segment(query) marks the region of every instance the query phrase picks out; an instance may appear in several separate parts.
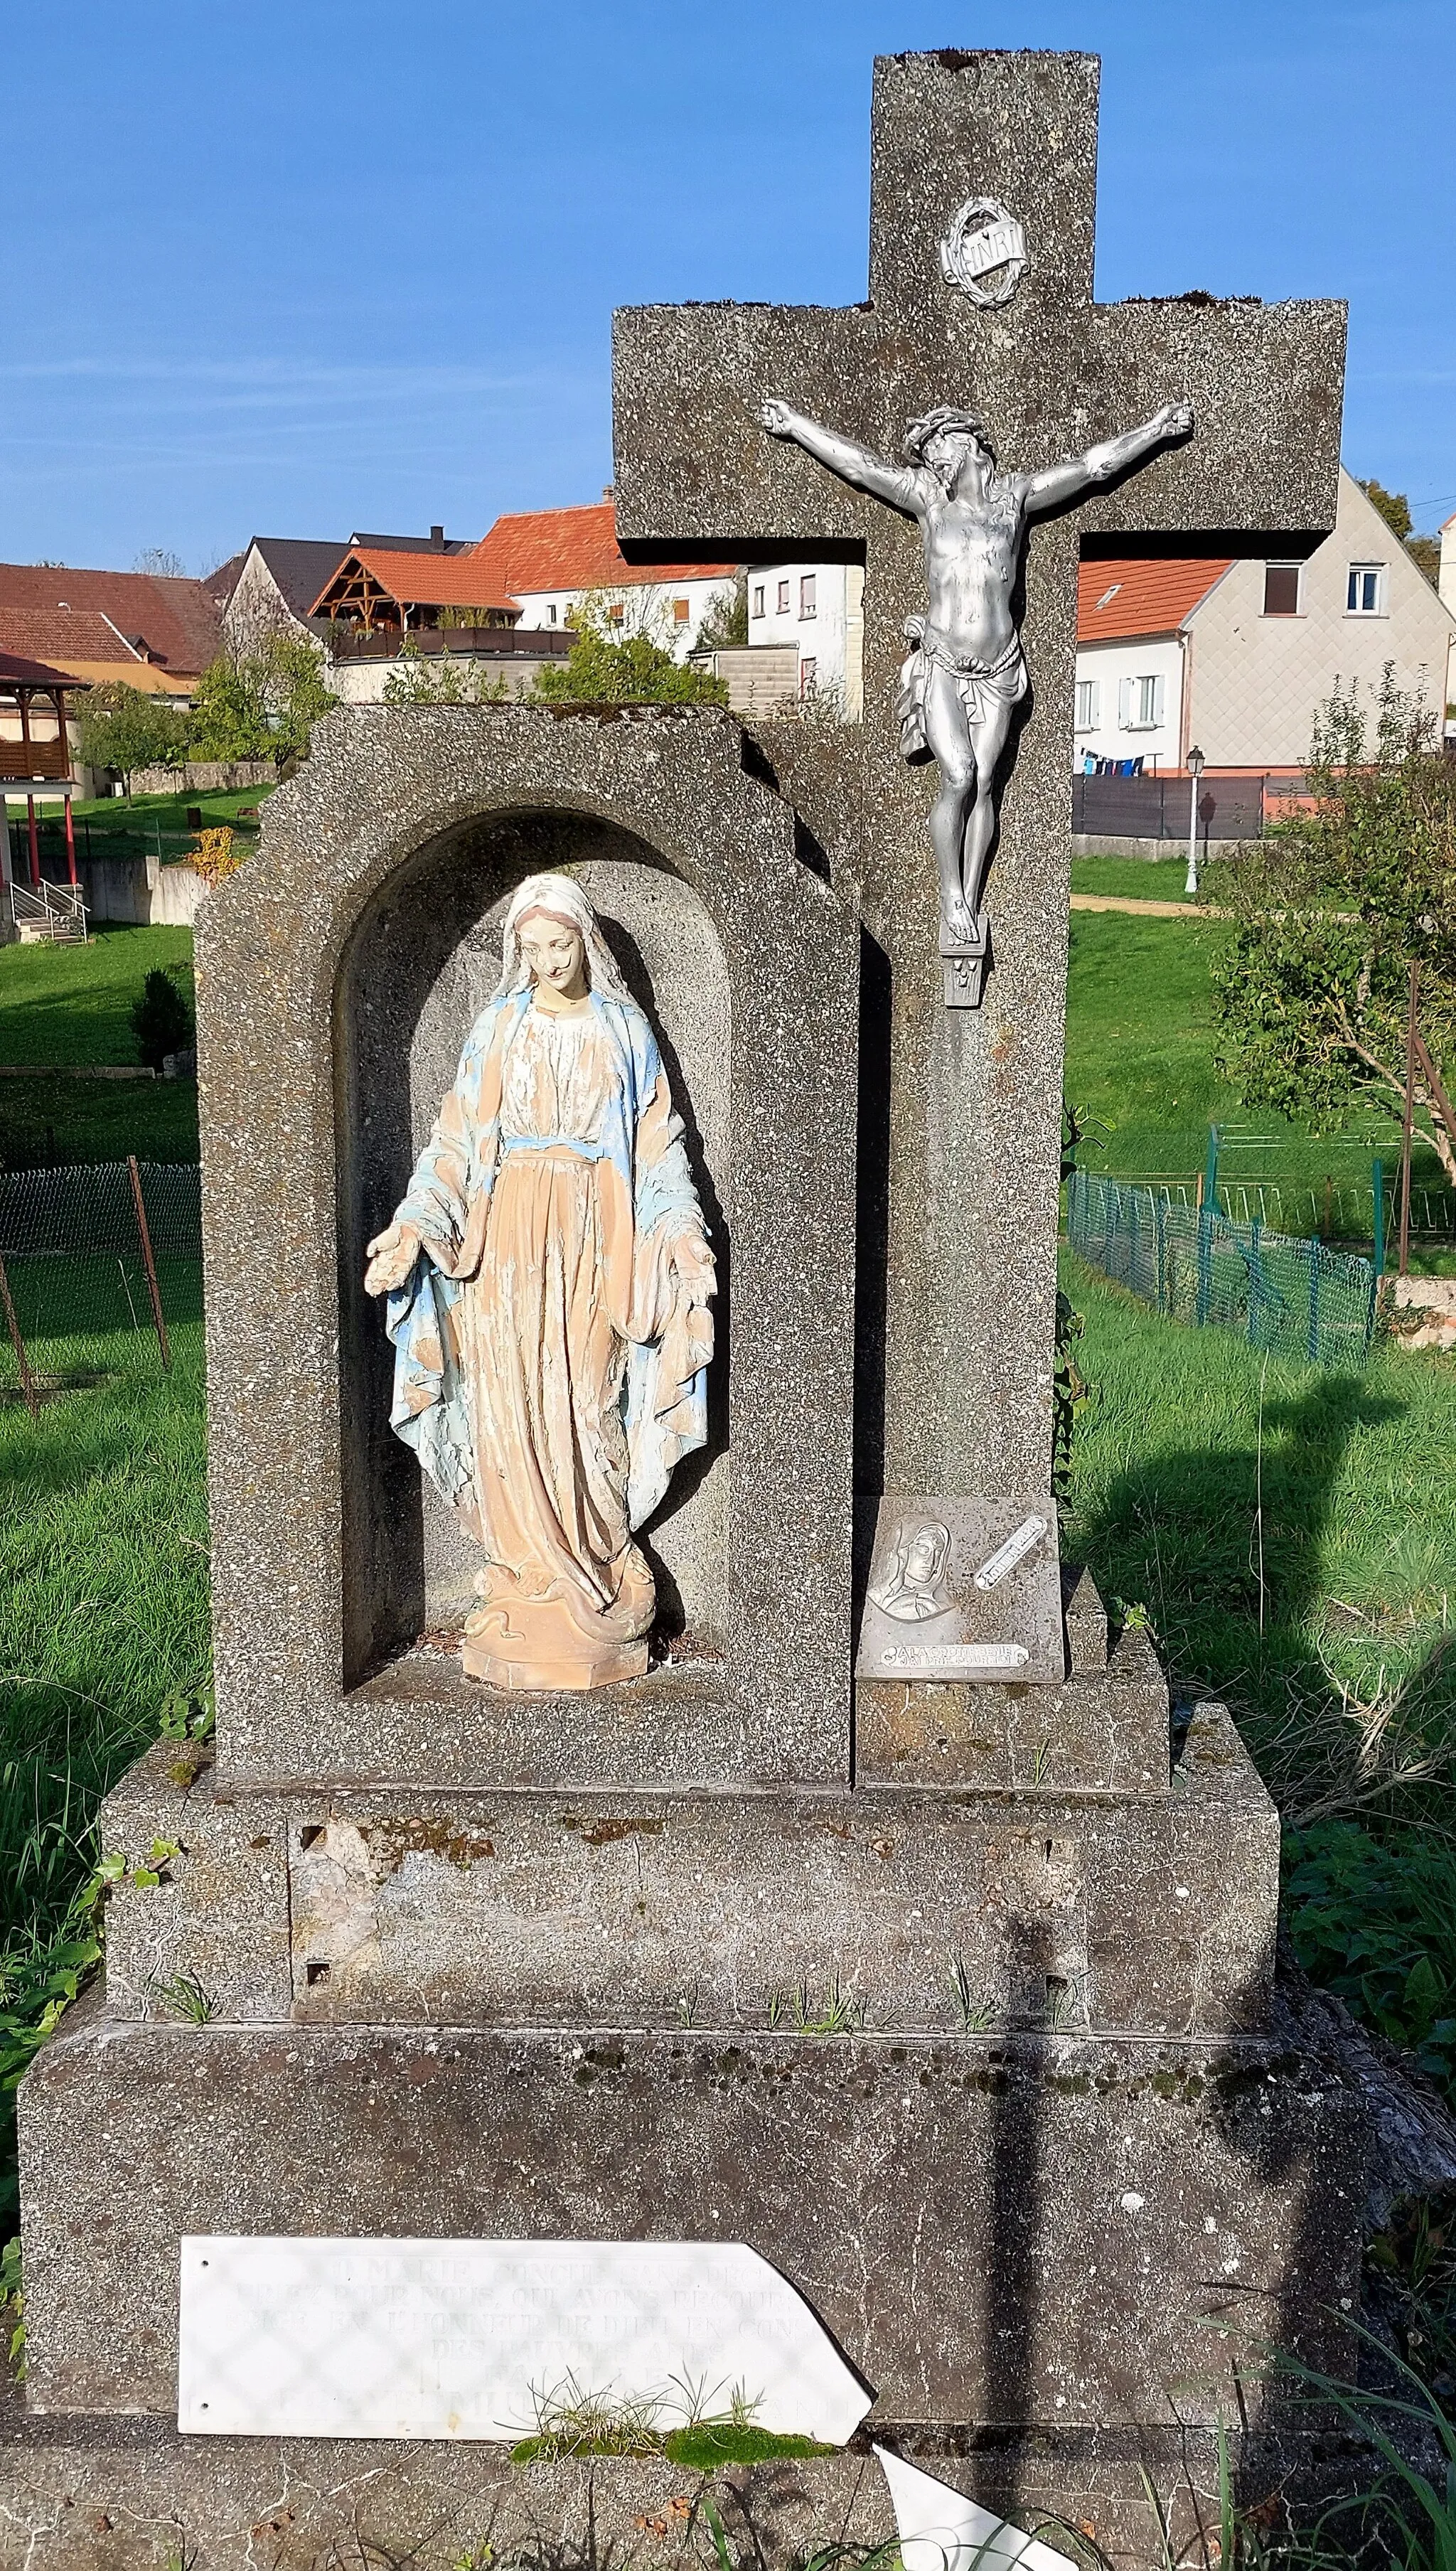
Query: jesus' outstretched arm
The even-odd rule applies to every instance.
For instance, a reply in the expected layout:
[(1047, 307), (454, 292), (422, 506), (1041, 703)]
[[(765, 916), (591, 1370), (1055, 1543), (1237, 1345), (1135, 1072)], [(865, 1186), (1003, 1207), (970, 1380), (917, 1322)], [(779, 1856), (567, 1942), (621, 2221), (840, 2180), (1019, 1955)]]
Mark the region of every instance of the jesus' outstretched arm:
[(761, 405), (760, 418), (765, 429), (778, 439), (795, 443), (838, 478), (909, 515), (918, 515), (921, 476), (913, 466), (893, 466), (862, 446), (812, 422), (779, 398), (769, 398)]
[(1037, 515), (1076, 499), (1150, 457), (1161, 447), (1192, 435), (1195, 415), (1190, 405), (1167, 405), (1146, 423), (1122, 435), (1097, 444), (1082, 454), (1025, 478), (1025, 506), (1029, 514)]

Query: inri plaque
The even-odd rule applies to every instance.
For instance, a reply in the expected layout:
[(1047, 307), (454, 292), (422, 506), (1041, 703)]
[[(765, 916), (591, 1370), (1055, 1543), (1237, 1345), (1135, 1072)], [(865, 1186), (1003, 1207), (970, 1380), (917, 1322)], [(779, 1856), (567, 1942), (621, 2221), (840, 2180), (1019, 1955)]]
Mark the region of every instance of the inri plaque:
[(1060, 1683), (1065, 1675), (1058, 1527), (1054, 1500), (1044, 1497), (985, 1500), (933, 1497), (881, 1499), (860, 1636), (856, 1675), (862, 1679), (985, 1683)]

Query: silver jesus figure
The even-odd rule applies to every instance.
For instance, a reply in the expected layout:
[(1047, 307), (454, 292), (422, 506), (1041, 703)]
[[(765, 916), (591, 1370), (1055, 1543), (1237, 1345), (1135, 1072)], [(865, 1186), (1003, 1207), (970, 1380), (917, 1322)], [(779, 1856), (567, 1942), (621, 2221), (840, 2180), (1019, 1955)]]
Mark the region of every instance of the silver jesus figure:
[(914, 518), (921, 528), (929, 598), (928, 615), (906, 621), (912, 648), (901, 672), (900, 747), (907, 760), (935, 759), (941, 783), (929, 822), (940, 879), (942, 954), (985, 958), (987, 938), (980, 902), (996, 827), (995, 778), (1017, 706), (1030, 685), (1011, 603), (1030, 520), (1063, 507), (1193, 432), (1194, 414), (1188, 405), (1168, 405), (1147, 423), (1039, 472), (1000, 472), (982, 420), (969, 412), (941, 405), (908, 425), (904, 464), (891, 464), (770, 397), (761, 407), (761, 422), (771, 435), (794, 443), (845, 482)]

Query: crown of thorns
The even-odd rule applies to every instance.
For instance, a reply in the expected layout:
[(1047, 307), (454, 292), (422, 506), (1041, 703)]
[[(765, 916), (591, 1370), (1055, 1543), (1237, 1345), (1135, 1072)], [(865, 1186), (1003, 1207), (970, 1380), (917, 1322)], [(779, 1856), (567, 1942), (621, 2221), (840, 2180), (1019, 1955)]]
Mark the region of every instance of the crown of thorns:
[(904, 451), (908, 457), (921, 461), (929, 441), (938, 433), (972, 433), (991, 452), (984, 420), (980, 415), (951, 406), (940, 405), (908, 424), (904, 440)]

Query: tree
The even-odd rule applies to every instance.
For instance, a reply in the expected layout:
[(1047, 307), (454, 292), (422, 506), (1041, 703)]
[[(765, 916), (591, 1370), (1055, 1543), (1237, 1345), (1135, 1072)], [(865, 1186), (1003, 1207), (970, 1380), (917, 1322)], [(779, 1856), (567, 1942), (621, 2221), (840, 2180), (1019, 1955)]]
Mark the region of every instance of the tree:
[[(1374, 739), (1356, 690), (1336, 691), (1318, 713), (1306, 782), (1311, 807), (1286, 820), (1227, 874), (1235, 929), (1214, 976), (1221, 1036), (1219, 1065), (1236, 1080), (1246, 1103), (1269, 1105), (1288, 1115), (1342, 1119), (1360, 1100), (1396, 1105), (1404, 1096), (1410, 963), (1419, 963), (1419, 1027), (1438, 1069), (1456, 1058), (1456, 770), (1434, 752), (1435, 717), (1398, 689), (1387, 664), (1375, 710)], [(1416, 1083), (1416, 1128), (1456, 1183), (1456, 1150), (1423, 1080)]]
[(255, 652), (222, 656), (202, 675), (194, 701), (191, 724), (192, 755), (204, 761), (244, 762), (303, 755), (312, 725), (337, 702), (325, 684), (318, 652), (304, 636), (275, 632)]
[(1433, 587), (1438, 585), (1440, 562), (1440, 539), (1431, 535), (1413, 533), (1413, 522), (1406, 494), (1387, 491), (1376, 479), (1360, 481), (1359, 487), (1365, 492), (1391, 532), (1409, 555), (1417, 568)]
[(134, 772), (152, 767), (175, 769), (185, 764), (189, 722), (162, 698), (140, 692), (122, 683), (108, 683), (93, 688), (81, 699), (78, 720), (80, 757), (86, 765), (120, 771), (130, 797)]
[(1403, 544), (1411, 535), (1413, 523), (1406, 495), (1388, 491), (1374, 477), (1360, 481), (1359, 486), (1365, 493), (1393, 535)]
[(168, 971), (156, 967), (147, 973), (142, 993), (131, 1009), (131, 1023), (143, 1062), (161, 1073), (166, 1056), (191, 1046), (194, 1034), (193, 1010)]
[(139, 553), (134, 562), (133, 569), (135, 573), (167, 578), (183, 578), (187, 576), (185, 562), (175, 551), (161, 547), (151, 547)]
[[(543, 668), (536, 681), (535, 697), (546, 703), (699, 703), (727, 705), (727, 686), (708, 672), (678, 663), (655, 635), (653, 610), (647, 603), (621, 600), (603, 593), (584, 597), (572, 613), (577, 638), (564, 665)], [(612, 612), (620, 603), (625, 610), (620, 625)]]
[(747, 573), (739, 571), (735, 576), (731, 594), (721, 594), (712, 601), (701, 623), (694, 649), (700, 652), (746, 647), (748, 640)]

